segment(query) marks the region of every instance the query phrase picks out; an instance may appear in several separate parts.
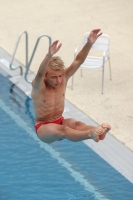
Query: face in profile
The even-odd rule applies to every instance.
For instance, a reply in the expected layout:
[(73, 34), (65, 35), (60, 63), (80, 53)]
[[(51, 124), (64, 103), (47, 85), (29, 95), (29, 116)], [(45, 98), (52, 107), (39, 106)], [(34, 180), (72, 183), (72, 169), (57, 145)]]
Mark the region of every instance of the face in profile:
[(49, 68), (45, 76), (45, 80), (44, 78), (45, 83), (54, 88), (58, 88), (61, 84), (63, 79), (64, 71), (65, 70), (54, 70), (50, 68)]

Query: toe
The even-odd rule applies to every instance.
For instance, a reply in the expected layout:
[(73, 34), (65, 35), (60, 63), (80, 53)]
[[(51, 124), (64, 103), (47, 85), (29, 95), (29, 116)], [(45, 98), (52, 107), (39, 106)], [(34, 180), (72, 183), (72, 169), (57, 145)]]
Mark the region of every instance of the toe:
[(99, 142), (100, 140), (99, 136), (97, 136), (94, 140), (95, 142)]
[(101, 126), (104, 128), (106, 128), (110, 130), (111, 128), (111, 126), (107, 123), (103, 123)]
[(99, 136), (100, 140), (102, 140), (106, 137), (106, 133), (103, 134)]

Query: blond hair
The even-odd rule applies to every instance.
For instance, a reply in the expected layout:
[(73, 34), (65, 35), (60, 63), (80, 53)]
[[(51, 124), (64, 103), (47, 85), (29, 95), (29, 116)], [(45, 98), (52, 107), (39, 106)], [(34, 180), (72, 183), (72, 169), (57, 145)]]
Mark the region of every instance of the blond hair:
[(63, 70), (64, 70), (65, 66), (64, 67), (64, 62), (62, 60), (59, 56), (55, 56), (51, 57), (49, 64), (49, 67), (54, 70), (60, 70), (58, 71)]

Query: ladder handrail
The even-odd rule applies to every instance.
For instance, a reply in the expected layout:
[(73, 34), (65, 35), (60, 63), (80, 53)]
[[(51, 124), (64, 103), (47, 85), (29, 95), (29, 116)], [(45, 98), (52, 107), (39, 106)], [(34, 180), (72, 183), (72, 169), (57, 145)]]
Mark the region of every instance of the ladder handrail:
[(25, 53), (26, 59), (26, 67), (28, 64), (28, 35), (27, 31), (23, 30), (25, 31), (22, 31), (20, 32), (17, 40), (15, 45), (13, 53), (11, 62), (10, 62), (9, 66), (11, 70), (16, 70), (14, 69), (20, 68), (20, 75), (23, 75), (23, 70), (22, 66), (19, 66), (15, 68), (12, 68), (12, 64), (15, 56), (18, 45), (22, 35), (25, 33), (25, 40), (26, 54)]
[(30, 83), (32, 82), (28, 81), (27, 77), (30, 66), (32, 61), (37, 48), (39, 42), (42, 37), (47, 37), (49, 41), (49, 47), (51, 45), (51, 41), (52, 41), (50, 36), (46, 34), (44, 34), (40, 35), (37, 39), (36, 44), (35, 42), (35, 47), (34, 48), (29, 62), (27, 66), (26, 64), (26, 71), (24, 76), (24, 80), (25, 78), (26, 82)]

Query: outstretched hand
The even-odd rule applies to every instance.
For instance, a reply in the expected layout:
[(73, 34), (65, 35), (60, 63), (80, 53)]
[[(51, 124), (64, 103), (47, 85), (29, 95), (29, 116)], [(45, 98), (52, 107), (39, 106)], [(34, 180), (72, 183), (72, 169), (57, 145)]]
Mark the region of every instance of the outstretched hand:
[(62, 43), (58, 44), (59, 41), (57, 40), (53, 42), (49, 47), (49, 55), (53, 56), (56, 52), (58, 52), (60, 48), (62, 45)]
[(97, 39), (98, 37), (102, 35), (102, 33), (101, 31), (100, 33), (101, 29), (95, 29), (91, 31), (88, 37), (88, 42), (89, 42), (93, 45)]

